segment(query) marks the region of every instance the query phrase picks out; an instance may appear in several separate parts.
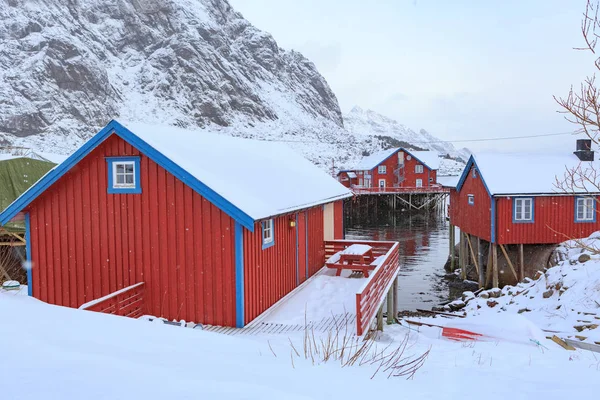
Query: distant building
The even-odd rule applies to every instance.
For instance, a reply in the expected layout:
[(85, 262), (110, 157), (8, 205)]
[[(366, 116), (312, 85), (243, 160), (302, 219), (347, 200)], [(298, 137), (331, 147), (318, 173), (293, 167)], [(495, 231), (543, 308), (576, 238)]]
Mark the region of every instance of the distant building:
[(343, 170), (338, 173), (338, 181), (348, 188), (369, 189), (383, 192), (406, 188), (425, 188), (437, 186), (437, 172), (440, 163), (438, 154), (432, 151), (410, 151), (403, 148), (394, 148), (367, 156), (351, 169)]
[(13, 202), (0, 215), (0, 224), (4, 226), (14, 220), (24, 219), (28, 258), (33, 266), (28, 275), (30, 294), (43, 301), (62, 306), (77, 307), (133, 285), (144, 286), (144, 302), (131, 301), (120, 306), (142, 313), (173, 319), (225, 326), (244, 326), (323, 267), (325, 254), (324, 241), (343, 238), (343, 199), (351, 196), (350, 191), (285, 145), (233, 138), (227, 136), (160, 126), (128, 125), (129, 129), (114, 120), (67, 159), (52, 170)]

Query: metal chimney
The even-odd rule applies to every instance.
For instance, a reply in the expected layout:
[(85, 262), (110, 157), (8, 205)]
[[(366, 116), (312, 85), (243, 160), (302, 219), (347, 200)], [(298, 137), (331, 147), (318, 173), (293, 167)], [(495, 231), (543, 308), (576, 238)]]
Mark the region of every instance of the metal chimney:
[(594, 161), (594, 152), (591, 147), (592, 141), (589, 139), (578, 139), (576, 142), (576, 151), (573, 153), (582, 161)]

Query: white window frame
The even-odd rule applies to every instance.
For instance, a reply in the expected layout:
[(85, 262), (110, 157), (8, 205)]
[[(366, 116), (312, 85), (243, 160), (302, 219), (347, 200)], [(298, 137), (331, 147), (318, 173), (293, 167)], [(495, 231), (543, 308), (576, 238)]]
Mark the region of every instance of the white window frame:
[[(595, 222), (595, 199), (591, 197), (576, 197), (575, 218), (575, 222)], [(581, 212), (581, 217), (579, 216)]]
[[(386, 186), (386, 180), (384, 179), (379, 179), (378, 182), (378, 188), (385, 188)], [(383, 182), (383, 186), (382, 184)]]
[(475, 195), (473, 194), (468, 194), (468, 204), (470, 205), (474, 205), (475, 203)]
[[(136, 161), (112, 161), (112, 172), (113, 176), (112, 183), (113, 188), (118, 189), (135, 189), (137, 184), (136, 179)], [(122, 175), (124, 179), (122, 180), (126, 181), (126, 176), (132, 176), (132, 183), (118, 183), (117, 176)], [(133, 171), (129, 172), (117, 173), (118, 166), (123, 166), (124, 171), (126, 170), (126, 166), (131, 166)]]
[(264, 249), (273, 245), (274, 243), (274, 222), (273, 218), (268, 220), (262, 222), (262, 245), (263, 249)]
[(378, 166), (378, 173), (381, 174), (385, 174), (387, 173), (387, 169), (386, 165), (382, 165)]
[[(513, 222), (534, 222), (534, 199), (531, 197), (515, 197), (514, 199)], [(529, 210), (529, 218), (526, 218), (527, 212)], [(525, 209), (528, 201), (529, 209)]]
[(419, 164), (415, 165), (415, 173), (420, 174), (422, 174), (424, 171), (423, 165)]
[(417, 188), (422, 187), (423, 187), (423, 183), (422, 179), (416, 179), (415, 183)]

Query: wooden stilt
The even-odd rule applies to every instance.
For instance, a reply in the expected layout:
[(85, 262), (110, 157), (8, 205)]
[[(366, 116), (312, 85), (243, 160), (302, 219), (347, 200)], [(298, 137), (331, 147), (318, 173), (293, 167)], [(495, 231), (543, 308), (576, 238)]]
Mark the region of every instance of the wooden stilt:
[(525, 274), (524, 257), (523, 244), (519, 244), (518, 247), (518, 259), (520, 275), (520, 280), (522, 280), (525, 278)]
[(518, 283), (519, 279), (517, 273), (511, 261), (505, 248), (503, 244), (499, 244), (500, 248), (516, 280)]
[(492, 263), (493, 267), (492, 276), (492, 284), (494, 288), (500, 287), (499, 286), (499, 276), (498, 265), (497, 250), (497, 246), (494, 242), (492, 245)]
[(395, 323), (394, 307), (393, 305), (394, 301), (393, 284), (392, 286), (388, 292), (387, 297), (387, 324), (390, 325)]
[(478, 276), (479, 275), (479, 271), (480, 269), (478, 261), (478, 259), (475, 255), (471, 241), (471, 236), (468, 234), (466, 234), (468, 248), (470, 252), (471, 258), (472, 256), (473, 264), (475, 265)]
[(460, 234), (460, 262), (459, 260), (461, 271), (461, 279), (466, 279), (466, 262), (465, 241), (464, 234), (462, 231)]
[(492, 255), (492, 245), (490, 242), (488, 252), (488, 258), (486, 270), (486, 278), (485, 285), (486, 289), (491, 287), (492, 279), (493, 264)]
[(454, 225), (450, 224), (450, 232), (449, 236), (450, 236), (449, 242), (450, 250), (450, 268), (451, 272), (453, 272), (455, 268), (455, 229)]
[(392, 287), (394, 296), (393, 301), (393, 312), (394, 318), (398, 318), (398, 294), (399, 296), (398, 289), (399, 291), (398, 284), (398, 279), (397, 276), (394, 280), (393, 286)]
[(383, 331), (383, 305), (382, 305), (379, 310), (377, 314), (377, 330), (379, 331)]
[(479, 265), (479, 286), (480, 288), (484, 287), (485, 283), (484, 267), (483, 262), (483, 258), (481, 240), (478, 236), (477, 238), (477, 257)]

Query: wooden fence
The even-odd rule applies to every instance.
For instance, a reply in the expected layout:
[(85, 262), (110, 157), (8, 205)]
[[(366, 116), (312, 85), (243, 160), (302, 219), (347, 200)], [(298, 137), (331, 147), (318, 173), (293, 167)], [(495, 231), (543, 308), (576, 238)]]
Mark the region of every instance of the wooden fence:
[(79, 309), (92, 311), (134, 318), (138, 318), (144, 315), (144, 282), (141, 282), (122, 289), (100, 298), (86, 303), (79, 307)]
[(418, 194), (423, 193), (449, 193), (449, 189), (441, 186), (442, 185), (434, 185), (436, 186), (422, 187), (364, 187), (354, 186), (350, 188), (354, 194), (391, 194), (414, 193)]
[(372, 247), (374, 257), (385, 256), (384, 260), (377, 266), (363, 285), (356, 293), (356, 323), (357, 335), (361, 336), (368, 331), (369, 326), (374, 319), (386, 296), (398, 274), (400, 268), (399, 259), (399, 242), (377, 241), (365, 241), (340, 240), (336, 241), (325, 241), (326, 258), (330, 257), (334, 254), (348, 247), (353, 244), (365, 244)]

